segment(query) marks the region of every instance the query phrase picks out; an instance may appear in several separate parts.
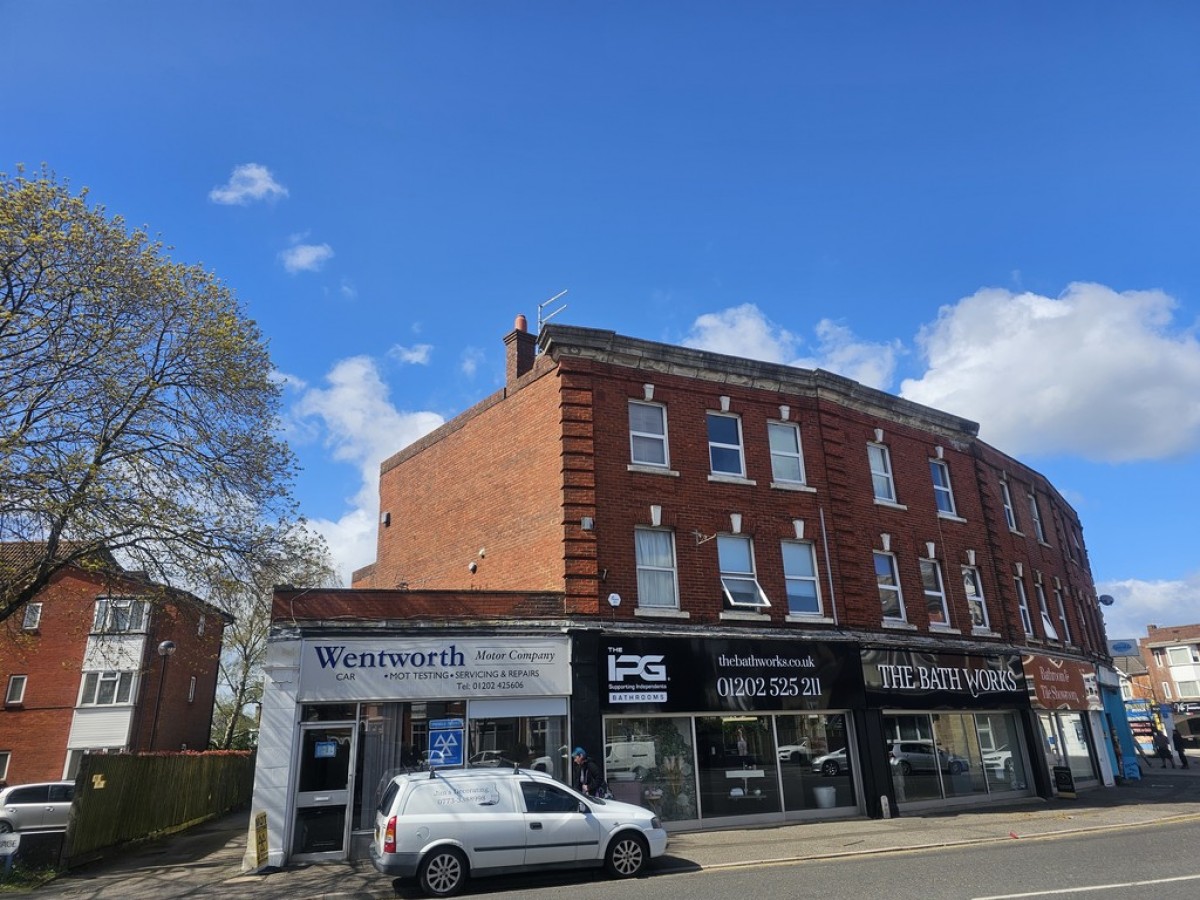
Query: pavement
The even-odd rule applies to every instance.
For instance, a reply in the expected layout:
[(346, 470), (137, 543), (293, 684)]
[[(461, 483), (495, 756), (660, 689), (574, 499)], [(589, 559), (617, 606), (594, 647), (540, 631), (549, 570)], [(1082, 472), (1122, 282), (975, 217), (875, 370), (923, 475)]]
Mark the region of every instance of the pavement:
[[(666, 855), (654, 862), (650, 877), (686, 872), (976, 844), (997, 841), (1024, 840), (1183, 821), (1200, 821), (1200, 765), (1194, 759), (1189, 769), (1142, 765), (1142, 779), (1079, 792), (1077, 798), (1029, 799), (962, 811), (940, 811), (879, 820), (860, 818), (706, 831), (672, 835)], [(314, 900), (326, 898), (394, 898), (391, 879), (377, 873), (368, 860), (290, 866), (254, 874), (241, 871), (249, 827), (248, 811), (219, 818), (182, 833), (114, 856), (68, 874), (30, 892), (33, 898), (73, 898), (77, 900), (160, 900), (167, 897), (272, 900)], [(507, 891), (505, 879), (497, 879), (487, 887), (498, 892)], [(519, 895), (521, 880), (510, 880), (514, 896)], [(420, 896), (415, 887), (403, 893), (408, 897)]]

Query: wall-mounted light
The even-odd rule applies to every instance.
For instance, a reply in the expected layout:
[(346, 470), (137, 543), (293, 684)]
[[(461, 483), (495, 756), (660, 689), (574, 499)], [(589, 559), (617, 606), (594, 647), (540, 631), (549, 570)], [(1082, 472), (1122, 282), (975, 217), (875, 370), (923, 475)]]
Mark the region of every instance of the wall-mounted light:
[(795, 536), (798, 540), (803, 540), (804, 536), (805, 523), (803, 519), (795, 519), (792, 520)]
[(730, 513), (731, 529), (732, 533), (737, 534), (741, 534), (742, 522), (742, 515), (738, 513)]
[(383, 511), (380, 516), (380, 523), (385, 527), (390, 526), (391, 520), (391, 513), (388, 511)]
[(891, 535), (888, 533), (880, 533), (880, 542), (884, 552), (890, 552), (891, 548)]
[(580, 520), (580, 528), (584, 531), (593, 531), (595, 527), (594, 518), (590, 516), (582, 516)]
[(650, 505), (650, 515), (651, 525), (654, 527), (658, 527), (661, 525), (662, 509), (661, 505)]
[(651, 401), (654, 395), (655, 387), (652, 383), (647, 383), (643, 385), (644, 399), (647, 401)]

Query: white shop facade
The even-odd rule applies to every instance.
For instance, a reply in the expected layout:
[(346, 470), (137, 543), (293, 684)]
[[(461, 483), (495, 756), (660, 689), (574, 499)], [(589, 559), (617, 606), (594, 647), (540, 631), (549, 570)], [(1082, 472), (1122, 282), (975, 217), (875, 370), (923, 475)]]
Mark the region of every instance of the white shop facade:
[[(507, 632), (496, 634), (433, 632), (349, 636), (314, 628), (299, 636), (273, 637), (267, 649), (253, 810), (267, 815), (266, 855), (257, 865), (363, 857), (374, 827), (375, 807), (385, 785), (397, 773), (434, 765), (463, 766), (511, 761), (549, 771), (561, 780), (569, 780), (568, 731), (571, 684), (570, 640), (566, 637)], [(249, 854), (261, 857), (252, 839)]]

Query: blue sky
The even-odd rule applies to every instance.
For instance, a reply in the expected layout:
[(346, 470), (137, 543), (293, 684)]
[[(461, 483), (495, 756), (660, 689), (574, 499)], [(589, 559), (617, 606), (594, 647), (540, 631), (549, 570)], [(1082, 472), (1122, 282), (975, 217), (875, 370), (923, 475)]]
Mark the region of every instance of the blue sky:
[(0, 172), (45, 163), (112, 213), (161, 235), (178, 260), (205, 264), (232, 288), (264, 331), (287, 389), (287, 433), (305, 469), (296, 487), (303, 512), (326, 533), (344, 574), (373, 559), (378, 461), (501, 386), (504, 336), (519, 312), (536, 322), (538, 305), (566, 289), (560, 321), (787, 363), (823, 367), (979, 422), (984, 439), (1046, 473), (1081, 515), (1095, 579), (1117, 601), (1106, 613), (1111, 637), (1141, 636), (1145, 626), (1200, 622), (1200, 559), (1193, 536), (1200, 499), (1200, 258), (1195, 237), (1200, 188), (1200, 6), (1191, 3), (677, 2), (77, 2), (0, 0)]

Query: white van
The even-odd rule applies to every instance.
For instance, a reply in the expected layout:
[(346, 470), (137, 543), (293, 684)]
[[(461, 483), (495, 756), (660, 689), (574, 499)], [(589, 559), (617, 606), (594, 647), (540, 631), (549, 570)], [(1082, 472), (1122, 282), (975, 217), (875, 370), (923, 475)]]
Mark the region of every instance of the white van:
[(653, 740), (641, 741), (634, 740), (605, 744), (605, 773), (633, 772), (640, 778), (656, 766), (656, 748)]
[(471, 875), (508, 873), (546, 868), (605, 867), (613, 877), (629, 878), (641, 874), (650, 859), (664, 854), (668, 836), (654, 812), (631, 804), (582, 796), (544, 773), (515, 768), (510, 770), (492, 769), (441, 770), (395, 775), (385, 790), (376, 811), (376, 827), (369, 854), (377, 871), (401, 878), (416, 877), (422, 890), (430, 896), (445, 897), (460, 893)]

